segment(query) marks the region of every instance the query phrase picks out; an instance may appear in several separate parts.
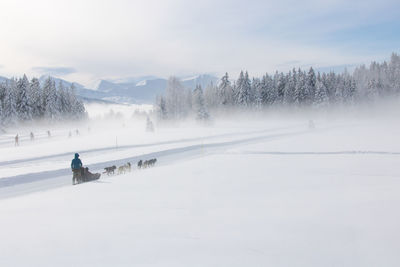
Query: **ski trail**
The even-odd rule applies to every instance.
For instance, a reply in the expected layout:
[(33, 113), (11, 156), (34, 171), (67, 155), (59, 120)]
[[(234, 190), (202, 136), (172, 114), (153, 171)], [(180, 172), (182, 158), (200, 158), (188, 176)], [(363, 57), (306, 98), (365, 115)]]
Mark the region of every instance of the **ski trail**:
[[(272, 140), (287, 137), (310, 133), (308, 130), (299, 131), (275, 134), (264, 135), (225, 142), (192, 145), (183, 147), (169, 149), (120, 159), (119, 160), (105, 161), (89, 165), (89, 169), (94, 172), (102, 172), (104, 167), (112, 165), (121, 165), (131, 161), (134, 164), (141, 159), (145, 160), (151, 158), (157, 158), (157, 165), (164, 165), (196, 157), (201, 157), (213, 153), (217, 153), (237, 145), (251, 144), (263, 141)], [(33, 192), (46, 190), (71, 184), (71, 172), (70, 168), (66, 168), (57, 170), (23, 174), (17, 176), (7, 177), (0, 179), (0, 198), (10, 197)]]
[[(193, 138), (189, 138), (177, 140), (165, 141), (157, 142), (153, 143), (139, 144), (120, 146), (119, 145), (118, 150), (125, 150), (135, 148), (149, 147), (163, 145), (184, 143), (189, 142), (210, 140), (219, 138), (228, 137), (241, 136), (245, 135), (271, 132), (289, 129), (300, 126), (295, 124), (294, 126), (274, 128), (255, 131), (247, 132), (232, 133)], [(73, 155), (77, 151), (70, 151), (63, 153), (55, 154), (29, 158), (20, 159), (5, 161), (0, 161), (0, 166), (4, 166), (16, 164), (21, 163), (31, 162), (49, 159), (54, 159)], [(116, 149), (115, 146), (110, 146), (106, 147), (79, 151), (81, 154), (92, 153), (105, 152)]]

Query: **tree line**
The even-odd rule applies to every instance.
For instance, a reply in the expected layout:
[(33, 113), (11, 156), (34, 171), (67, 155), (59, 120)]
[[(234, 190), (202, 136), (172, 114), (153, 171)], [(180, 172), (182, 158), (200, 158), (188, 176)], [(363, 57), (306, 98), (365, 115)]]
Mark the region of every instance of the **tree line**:
[(393, 52), (389, 62), (378, 63), (373, 61), (368, 68), (364, 65), (356, 68), (352, 74), (347, 71), (340, 73), (331, 72), (327, 73), (316, 72), (312, 67), (305, 71), (300, 68), (292, 70), (286, 73), (276, 71), (272, 76), (267, 73), (260, 78), (250, 78), (248, 72), (241, 71), (237, 80), (231, 81), (227, 72), (216, 85), (210, 84), (204, 90), (198, 85), (194, 91), (184, 88), (177, 77), (170, 77), (165, 94), (158, 96), (155, 105), (157, 114), (160, 119), (176, 119), (183, 118), (194, 113), (197, 119), (205, 119), (209, 118), (209, 113), (221, 109), (261, 109), (269, 107), (280, 107), (284, 106), (295, 107), (311, 107), (317, 109), (322, 109), (329, 106), (344, 105), (354, 105), (360, 103), (372, 101), (382, 97), (400, 95), (400, 56)]
[(8, 126), (17, 123), (42, 119), (50, 121), (54, 121), (74, 119), (80, 119), (86, 116), (85, 108), (83, 102), (77, 98), (73, 83), (70, 87), (66, 87), (60, 82), (57, 87), (54, 80), (50, 77), (46, 78), (42, 86), (37, 78), (32, 78), (30, 82), (25, 74), (23, 77), (17, 79), (15, 78), (10, 79), (0, 84), (0, 126)]

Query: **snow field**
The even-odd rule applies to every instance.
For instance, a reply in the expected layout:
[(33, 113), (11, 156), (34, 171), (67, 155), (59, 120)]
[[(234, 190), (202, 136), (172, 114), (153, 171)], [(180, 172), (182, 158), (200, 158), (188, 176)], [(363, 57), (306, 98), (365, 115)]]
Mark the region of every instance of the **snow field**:
[[(368, 168), (361, 169), (360, 165), (373, 165), (377, 171), (388, 169), (394, 163), (385, 156), (365, 156), (354, 158), (335, 156), (306, 156), (300, 159), (296, 156), (234, 155), (219, 154), (113, 177), (106, 177), (97, 182), (74, 186), (3, 200), (0, 204), (2, 214), (8, 214), (0, 223), (3, 240), (8, 240), (0, 247), (6, 256), (2, 258), (2, 266), (148, 266), (242, 266), (246, 265), (261, 266), (321, 266), (328, 262), (340, 266), (396, 266), (398, 259), (399, 236), (396, 232), (400, 218), (395, 211), (400, 201), (399, 191), (400, 181), (395, 174), (382, 176), (371, 175)], [(319, 162), (316, 166), (310, 162)]]
[[(189, 149), (194, 143), (183, 143), (181, 153), (161, 155), (155, 167), (116, 176), (102, 176), (99, 181), (73, 186), (57, 185), (54, 189), (25, 194), (0, 200), (0, 213), (5, 214), (0, 221), (0, 235), (1, 266), (307, 266), (398, 266), (400, 241), (397, 229), (400, 222), (400, 217), (396, 211), (400, 203), (400, 184), (398, 128), (394, 121), (361, 123), (347, 122), (324, 123), (316, 122), (316, 131), (309, 131), (297, 121), (276, 123), (272, 128), (280, 128), (271, 132), (253, 133), (204, 139), (202, 149)], [(264, 129), (266, 124), (251, 122), (253, 131)], [(180, 130), (179, 134), (190, 136), (191, 132), (200, 134), (200, 130)], [(221, 127), (217, 132), (232, 133), (234, 127)], [(157, 153), (158, 145), (154, 145), (152, 152)], [(283, 123), (291, 127), (281, 129)], [(131, 153), (138, 148), (127, 148)], [(48, 183), (52, 178), (38, 182)], [(224, 143), (223, 147), (214, 145)]]

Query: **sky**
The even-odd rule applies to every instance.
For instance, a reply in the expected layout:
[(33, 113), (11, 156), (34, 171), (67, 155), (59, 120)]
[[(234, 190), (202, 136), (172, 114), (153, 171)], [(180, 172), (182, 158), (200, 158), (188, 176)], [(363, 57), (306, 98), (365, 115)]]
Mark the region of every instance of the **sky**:
[(39, 0), (32, 1), (11, 0), (0, 0), (0, 76), (11, 77), (26, 74), (31, 77), (49, 74), (61, 78), (80, 83), (93, 89), (100, 79), (114, 80), (151, 75), (165, 78), (171, 75), (184, 76), (207, 73), (219, 76), (227, 71), (234, 79), (241, 70), (248, 70), (251, 76), (259, 76), (266, 72), (287, 71), (294, 67), (312, 67), (323, 70), (350, 68), (360, 64), (367, 64), (373, 60), (380, 61), (389, 59), (392, 52), (400, 53), (400, 0), (365, 0), (361, 1), (329, 0), (322, 1), (312, 0), (296, 1), (288, 0), (272, 1), (203, 0), (199, 1), (183, 0)]

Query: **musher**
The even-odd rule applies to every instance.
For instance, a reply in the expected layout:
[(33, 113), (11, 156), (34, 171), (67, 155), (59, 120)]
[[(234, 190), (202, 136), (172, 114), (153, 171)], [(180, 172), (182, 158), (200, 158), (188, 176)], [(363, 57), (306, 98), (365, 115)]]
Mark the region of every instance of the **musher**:
[(72, 184), (74, 185), (78, 183), (82, 180), (82, 166), (83, 166), (81, 161), (79, 158), (79, 154), (77, 153), (75, 153), (75, 157), (72, 161), (71, 163), (71, 167), (73, 174), (73, 179)]

